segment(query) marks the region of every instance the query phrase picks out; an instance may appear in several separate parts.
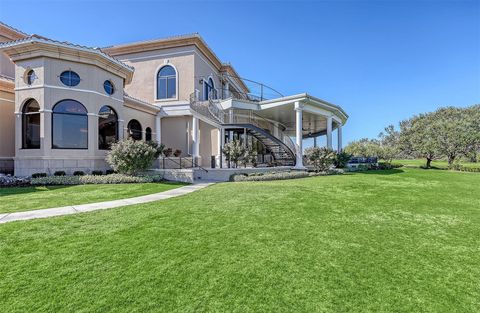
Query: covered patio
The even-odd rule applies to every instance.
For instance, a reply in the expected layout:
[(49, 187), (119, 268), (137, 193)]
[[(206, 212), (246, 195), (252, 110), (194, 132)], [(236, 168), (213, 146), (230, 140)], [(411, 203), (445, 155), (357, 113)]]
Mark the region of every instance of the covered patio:
[(305, 169), (303, 162), (303, 149), (304, 139), (313, 138), (313, 144), (317, 147), (319, 136), (326, 136), (326, 147), (333, 149), (333, 132), (337, 130), (337, 150), (342, 151), (342, 126), (346, 123), (348, 116), (342, 108), (338, 106), (307, 94), (301, 94), (257, 102), (231, 99), (221, 103), (224, 110), (243, 109), (249, 109), (254, 111), (258, 115), (276, 125), (278, 128), (283, 129), (283, 133), (290, 137), (295, 138), (295, 157), (296, 155), (295, 169)]

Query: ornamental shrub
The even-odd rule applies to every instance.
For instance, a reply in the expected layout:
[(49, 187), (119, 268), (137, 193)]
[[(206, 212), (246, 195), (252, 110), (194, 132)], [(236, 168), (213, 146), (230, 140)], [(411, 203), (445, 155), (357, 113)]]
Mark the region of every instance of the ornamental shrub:
[(147, 176), (132, 176), (121, 174), (111, 174), (109, 175), (101, 175), (67, 176), (50, 176), (46, 177), (32, 178), (31, 185), (70, 185), (93, 184), (111, 184), (134, 183), (144, 183), (159, 182), (163, 180), (163, 177), (159, 175)]
[(328, 170), (333, 165), (335, 160), (336, 154), (333, 150), (323, 147), (310, 147), (305, 150), (305, 153), (308, 160), (314, 167), (317, 172), (323, 172)]
[(82, 171), (74, 171), (73, 175), (76, 176), (83, 176), (86, 174)]
[(103, 175), (103, 171), (99, 170), (93, 170), (92, 173), (92, 175), (100, 176)]
[(229, 162), (233, 162), (235, 169), (236, 167), (237, 169), (239, 160), (241, 159), (245, 152), (245, 149), (239, 140), (234, 140), (225, 144), (222, 150), (223, 153), (228, 161)]
[(144, 141), (135, 141), (129, 138), (118, 142), (112, 145), (112, 149), (107, 156), (107, 162), (117, 173), (134, 175), (151, 167), (157, 153), (157, 149), (156, 149)]
[(234, 182), (253, 181), (263, 181), (280, 180), (300, 178), (308, 177), (311, 175), (305, 171), (294, 171), (288, 172), (274, 172), (258, 174), (257, 173), (253, 173), (249, 175), (244, 173), (231, 175), (230, 180)]
[(158, 158), (163, 152), (165, 148), (165, 145), (161, 143), (159, 143), (155, 141), (147, 141), (147, 144), (156, 149), (155, 158)]
[(352, 155), (344, 151), (340, 151), (342, 152), (337, 153), (335, 157), (334, 164), (336, 168), (345, 168), (350, 160), (352, 156)]
[(54, 176), (65, 176), (66, 174), (66, 172), (64, 171), (55, 171), (54, 174)]

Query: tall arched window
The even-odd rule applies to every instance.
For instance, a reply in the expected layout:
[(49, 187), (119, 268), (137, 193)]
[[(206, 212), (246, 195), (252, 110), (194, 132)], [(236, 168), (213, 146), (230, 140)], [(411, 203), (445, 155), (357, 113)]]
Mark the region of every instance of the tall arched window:
[(111, 107), (107, 106), (103, 106), (99, 111), (98, 126), (98, 148), (102, 150), (110, 149), (111, 145), (118, 140), (118, 117), (115, 111)]
[(33, 99), (29, 99), (25, 104), (22, 111), (22, 149), (40, 149), (40, 107), (37, 101)]
[(166, 65), (159, 70), (157, 74), (157, 99), (173, 99), (177, 97), (177, 93), (176, 88), (177, 90), (176, 82), (177, 78), (176, 71), (172, 66)]
[(142, 128), (141, 124), (137, 120), (133, 119), (131, 120), (130, 120), (127, 126), (128, 132), (128, 136), (134, 140), (141, 140), (142, 138)]
[(214, 99), (216, 99), (216, 92), (214, 82), (212, 78), (211, 77), (207, 80), (209, 81), (204, 82), (204, 90), (205, 100)]
[(52, 148), (57, 149), (88, 149), (88, 123), (87, 110), (80, 102), (68, 99), (70, 100), (63, 100), (59, 102), (53, 107), (52, 122)]
[(150, 127), (147, 127), (145, 131), (145, 136), (146, 134), (145, 139), (147, 141), (151, 141), (152, 139), (152, 131)]

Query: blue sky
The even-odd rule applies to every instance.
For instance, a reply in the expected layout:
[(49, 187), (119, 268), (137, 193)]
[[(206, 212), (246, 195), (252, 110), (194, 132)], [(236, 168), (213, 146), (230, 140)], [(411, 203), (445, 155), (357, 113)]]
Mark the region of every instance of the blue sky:
[(344, 129), (344, 143), (364, 137), (375, 137), (387, 124), (394, 124), (414, 114), (432, 110), (445, 105), (464, 106), (480, 103), (480, 1), (342, 1), (292, 2), (280, 1), (242, 2), (226, 1), (222, 2), (84, 1), (33, 2), (0, 0), (0, 20), (29, 33), (35, 33), (52, 38), (92, 46), (100, 46), (157, 38), (179, 34), (198, 32), (222, 60), (231, 62), (242, 76), (263, 82), (288, 95), (305, 92), (342, 106), (351, 117)]

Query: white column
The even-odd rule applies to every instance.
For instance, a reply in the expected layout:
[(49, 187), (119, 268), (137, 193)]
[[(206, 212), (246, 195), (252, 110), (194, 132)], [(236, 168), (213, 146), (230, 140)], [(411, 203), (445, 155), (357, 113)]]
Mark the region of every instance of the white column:
[(226, 99), (230, 97), (230, 93), (229, 88), (230, 87), (229, 82), (225, 82), (224, 89), (225, 87), (224, 94), (224, 98)]
[(332, 118), (331, 116), (327, 118), (327, 148), (332, 149)]
[(194, 157), (198, 157), (199, 155), (199, 122), (198, 118), (194, 117), (192, 117), (192, 156)]
[(156, 117), (156, 142), (160, 144), (161, 142), (161, 117), (160, 112), (159, 112)]
[(339, 124), (337, 128), (337, 141), (338, 139), (337, 147), (337, 151), (340, 152), (342, 151), (342, 124)]
[(125, 137), (125, 132), (124, 125), (125, 121), (121, 119), (119, 119), (118, 122), (118, 138), (119, 140), (123, 140)]
[(303, 116), (303, 104), (299, 102), (295, 102), (296, 120), (296, 160), (295, 169), (305, 169), (305, 168), (303, 164), (303, 148), (302, 144), (303, 138), (302, 126)]
[(218, 142), (217, 140), (218, 146), (218, 165), (221, 169), (222, 168), (223, 160), (222, 161), (223, 157), (222, 151), (224, 143), (224, 130), (221, 128), (219, 128), (218, 131)]

